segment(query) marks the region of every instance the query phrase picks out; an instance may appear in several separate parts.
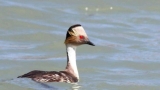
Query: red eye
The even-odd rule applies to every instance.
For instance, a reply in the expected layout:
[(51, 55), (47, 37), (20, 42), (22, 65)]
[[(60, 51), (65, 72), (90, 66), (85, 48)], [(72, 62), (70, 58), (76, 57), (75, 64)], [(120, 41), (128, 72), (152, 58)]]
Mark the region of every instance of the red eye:
[(79, 36), (80, 39), (84, 39), (85, 37), (82, 35)]

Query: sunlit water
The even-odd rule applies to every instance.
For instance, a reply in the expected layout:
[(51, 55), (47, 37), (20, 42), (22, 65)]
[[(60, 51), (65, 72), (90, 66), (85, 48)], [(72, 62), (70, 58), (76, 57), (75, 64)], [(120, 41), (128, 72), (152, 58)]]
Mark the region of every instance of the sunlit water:
[[(73, 90), (143, 90), (159, 90), (160, 86), (160, 15), (160, 0), (134, 0), (130, 1), (126, 0), (87, 0), (89, 1), (71, 0), (64, 1), (54, 0), (0, 0), (0, 72), (0, 90)], [(17, 79), (16, 77), (32, 70), (55, 70), (59, 71), (64, 69), (66, 64), (66, 58), (64, 41), (66, 32), (70, 25), (77, 24), (77, 23), (82, 24), (86, 31), (91, 41), (95, 43), (95, 47), (86, 45), (78, 47), (77, 52), (77, 62), (80, 75), (80, 81), (75, 85), (63, 83), (51, 83), (43, 84), (37, 83), (29, 79)]]

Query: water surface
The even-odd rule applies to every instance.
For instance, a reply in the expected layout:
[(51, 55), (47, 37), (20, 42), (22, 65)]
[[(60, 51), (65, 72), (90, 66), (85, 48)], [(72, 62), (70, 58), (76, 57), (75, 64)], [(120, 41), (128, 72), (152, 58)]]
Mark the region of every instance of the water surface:
[[(4, 90), (72, 90), (70, 89), (79, 90), (159, 90), (160, 86), (160, 25), (160, 4), (159, 0), (146, 1), (142, 0), (136, 0), (132, 1), (124, 0), (119, 1), (117, 0), (112, 1), (108, 0), (90, 0), (86, 1), (72, 0), (64, 1), (60, 0), (47, 0), (43, 1), (33, 0), (0, 0), (0, 71), (0, 89)], [(66, 63), (66, 57), (64, 41), (67, 29), (72, 25), (78, 23), (83, 25), (91, 41), (95, 43), (96, 47), (93, 47), (86, 45), (78, 47), (77, 52), (77, 62), (80, 75), (80, 81), (77, 85), (73, 85), (64, 83), (56, 83), (40, 84), (28, 79), (17, 79), (16, 77), (32, 70), (64, 70)]]

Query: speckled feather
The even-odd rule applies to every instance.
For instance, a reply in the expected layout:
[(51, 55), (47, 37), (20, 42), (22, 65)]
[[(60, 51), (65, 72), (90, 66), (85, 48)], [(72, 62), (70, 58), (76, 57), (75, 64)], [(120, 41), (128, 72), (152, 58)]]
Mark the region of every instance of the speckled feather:
[(64, 71), (58, 71), (60, 72), (56, 71), (45, 71), (36, 70), (32, 71), (23, 75), (18, 77), (19, 78), (33, 78), (31, 79), (37, 82), (60, 82), (73, 83), (78, 82), (78, 79), (71, 74), (71, 73)]

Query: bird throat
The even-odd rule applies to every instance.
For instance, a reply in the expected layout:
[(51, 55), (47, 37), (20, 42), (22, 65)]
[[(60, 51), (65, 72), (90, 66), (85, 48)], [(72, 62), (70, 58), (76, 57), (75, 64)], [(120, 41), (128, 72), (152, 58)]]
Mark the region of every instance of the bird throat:
[(67, 63), (66, 70), (70, 72), (72, 74), (79, 79), (79, 75), (76, 62), (76, 46), (68, 44), (66, 45), (67, 59)]

